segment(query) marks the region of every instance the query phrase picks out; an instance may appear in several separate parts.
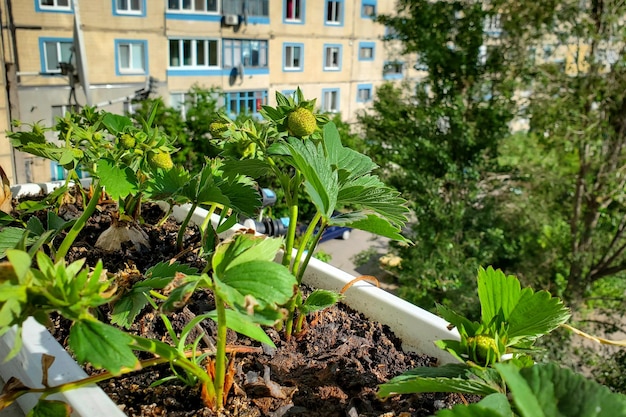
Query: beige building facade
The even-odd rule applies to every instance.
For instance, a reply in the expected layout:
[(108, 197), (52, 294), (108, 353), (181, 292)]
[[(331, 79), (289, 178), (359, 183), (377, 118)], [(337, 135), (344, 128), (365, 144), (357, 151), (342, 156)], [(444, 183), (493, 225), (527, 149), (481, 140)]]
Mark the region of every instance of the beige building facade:
[(174, 107), (182, 107), (191, 87), (217, 88), (223, 92), (220, 99), (228, 111), (234, 114), (243, 111), (256, 113), (262, 104), (275, 104), (275, 92), (290, 93), (300, 86), (307, 98), (316, 97), (320, 111), (339, 112), (346, 121), (354, 120), (357, 113), (370, 105), (377, 86), (387, 80), (401, 80), (414, 71), (409, 63), (396, 61), (383, 39), (386, 29), (371, 18), (380, 13), (393, 13), (395, 0), (5, 0), (0, 3), (2, 26), (3, 93), (0, 98), (0, 163), (13, 183), (38, 182), (63, 178), (63, 170), (54, 164), (13, 151), (4, 133), (11, 129), (11, 120), (48, 125), (74, 106), (90, 105), (121, 113), (130, 110), (130, 103), (136, 91), (148, 88), (152, 77), (153, 91)]

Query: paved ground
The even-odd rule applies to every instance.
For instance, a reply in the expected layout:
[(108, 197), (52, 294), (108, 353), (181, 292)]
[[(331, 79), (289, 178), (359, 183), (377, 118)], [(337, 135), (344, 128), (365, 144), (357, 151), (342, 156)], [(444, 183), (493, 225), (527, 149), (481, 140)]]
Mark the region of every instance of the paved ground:
[[(378, 258), (387, 253), (387, 248), (389, 239), (376, 236), (360, 230), (353, 229), (349, 240), (336, 239), (324, 242), (319, 245), (318, 249), (330, 255), (331, 259), (328, 263), (338, 268), (355, 276), (366, 275), (372, 275), (381, 281), (381, 286), (388, 290), (393, 291), (394, 286), (388, 283), (389, 280), (386, 273), (378, 266)], [(368, 261), (364, 264), (359, 266), (355, 265), (355, 257), (364, 251), (368, 251)]]

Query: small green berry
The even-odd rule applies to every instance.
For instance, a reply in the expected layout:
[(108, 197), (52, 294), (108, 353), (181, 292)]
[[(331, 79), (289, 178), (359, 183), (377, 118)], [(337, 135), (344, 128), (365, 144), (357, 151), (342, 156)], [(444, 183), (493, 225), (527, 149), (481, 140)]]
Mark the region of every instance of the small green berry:
[(135, 147), (136, 142), (135, 137), (129, 134), (124, 134), (120, 137), (119, 142), (120, 146), (125, 149), (131, 149)]
[(310, 135), (314, 132), (317, 126), (316, 118), (310, 110), (300, 107), (289, 114), (287, 124), (289, 130), (291, 134), (297, 137), (302, 137)]
[(478, 335), (473, 337), (469, 337), (467, 341), (470, 348), (475, 354), (475, 360), (481, 364), (487, 365), (494, 362), (496, 360), (493, 356), (499, 352), (497, 341), (492, 337), (485, 335)]
[(224, 122), (218, 121), (214, 121), (216, 122), (212, 122), (209, 126), (209, 131), (213, 138), (220, 138), (222, 133), (228, 130), (228, 128), (229, 124)]
[(156, 168), (160, 168), (167, 171), (173, 168), (173, 162), (169, 153), (165, 152), (160, 152), (156, 153), (149, 153), (148, 160), (152, 167)]

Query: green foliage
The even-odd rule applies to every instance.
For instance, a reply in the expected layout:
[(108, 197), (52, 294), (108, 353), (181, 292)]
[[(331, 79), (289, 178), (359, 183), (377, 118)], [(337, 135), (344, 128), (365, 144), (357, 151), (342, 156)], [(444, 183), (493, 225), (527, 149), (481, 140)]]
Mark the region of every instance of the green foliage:
[(490, 268), (478, 272), (478, 290), (482, 313), (480, 322), (474, 322), (445, 308), (441, 308), (442, 317), (459, 329), (460, 341), (452, 340), (438, 341), (436, 345), (447, 350), (461, 362), (433, 368), (418, 368), (400, 375), (381, 385), (377, 395), (385, 398), (391, 395), (424, 392), (455, 392), (487, 396), (476, 404), (461, 406), (439, 412), (437, 416), (493, 416), (510, 417), (517, 415), (525, 417), (544, 416), (604, 416), (621, 415), (626, 412), (626, 397), (613, 393), (606, 387), (553, 363), (537, 365), (527, 353), (538, 338), (554, 330), (569, 318), (569, 313), (560, 300), (552, 297), (545, 291), (534, 292), (531, 288), (521, 289), (519, 281), (514, 277), (505, 275), (501, 271)]
[[(386, 186), (372, 172), (377, 166), (371, 159), (343, 145), (338, 129), (325, 115), (313, 115), (315, 100), (305, 100), (300, 89), (294, 94), (291, 98), (276, 92), (277, 107), (263, 106), (261, 113), (266, 120), (263, 125), (257, 126), (249, 121), (234, 123), (222, 117), (229, 129), (221, 133), (226, 151), (254, 145), (254, 152), (246, 156), (246, 163), (231, 157), (239, 155), (232, 152), (225, 152), (224, 172), (239, 172), (246, 167), (248, 158), (256, 162), (246, 173), (270, 173), (276, 178), (285, 199), (289, 221), (282, 264), (289, 267), (299, 283), (315, 248), (325, 228), (331, 225), (341, 225), (364, 230), (405, 242), (409, 242), (399, 233), (407, 220), (408, 210), (398, 192)], [(313, 215), (306, 230), (299, 239), (299, 246), (294, 259), (292, 259), (296, 233), (302, 196), (314, 206)], [(295, 331), (299, 331), (305, 315), (311, 308), (302, 304), (302, 296), (298, 293), (293, 296), (288, 306), (290, 314), (286, 328), (288, 338), (292, 332), (296, 309), (301, 313)], [(304, 138), (293, 136), (294, 126), (290, 126), (289, 117), (296, 112), (305, 112), (312, 123), (315, 118), (316, 128), (310, 125)]]

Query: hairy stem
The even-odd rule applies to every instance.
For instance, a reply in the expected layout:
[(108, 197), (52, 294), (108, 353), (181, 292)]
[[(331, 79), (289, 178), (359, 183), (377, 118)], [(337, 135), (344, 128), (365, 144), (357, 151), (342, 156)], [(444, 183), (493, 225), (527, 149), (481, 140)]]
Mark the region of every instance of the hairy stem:
[(193, 202), (191, 207), (187, 215), (183, 221), (180, 226), (179, 232), (178, 232), (176, 244), (179, 251), (182, 250), (183, 239), (185, 231), (197, 206), (197, 202)]
[(95, 210), (101, 195), (103, 188), (98, 178), (95, 178), (93, 185), (93, 193), (89, 202), (89, 203), (81, 215), (76, 221), (63, 240), (55, 255), (55, 261), (64, 258), (80, 232), (84, 227)]
[(217, 333), (216, 344), (215, 367), (215, 374), (214, 383), (217, 409), (219, 410), (223, 408), (224, 398), (224, 386), (226, 367), (226, 340), (227, 332), (225, 307), (222, 298), (216, 293), (214, 293), (217, 313)]

